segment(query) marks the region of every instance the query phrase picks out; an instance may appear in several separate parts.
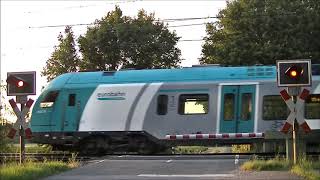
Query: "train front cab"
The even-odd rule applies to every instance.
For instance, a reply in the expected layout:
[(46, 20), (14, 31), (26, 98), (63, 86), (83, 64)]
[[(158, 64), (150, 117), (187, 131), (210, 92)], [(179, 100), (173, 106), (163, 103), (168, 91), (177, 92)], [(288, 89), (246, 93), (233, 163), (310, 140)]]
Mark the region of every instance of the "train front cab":
[[(60, 76), (51, 81), (38, 98), (35, 104), (32, 112), (31, 121), (30, 125), (33, 133), (33, 137), (32, 141), (37, 143), (50, 144), (55, 144), (53, 143), (61, 144), (67, 142), (60, 137), (70, 134), (72, 135), (78, 128), (78, 124), (80, 116), (81, 101), (79, 92), (78, 88), (66, 88), (66, 83), (73, 73), (69, 73)], [(82, 96), (85, 98), (87, 96)]]
[(57, 124), (56, 120), (60, 118), (58, 110), (59, 110), (57, 103), (59, 103), (59, 91), (60, 90), (57, 89), (53, 90), (48, 90), (43, 92), (38, 98), (34, 106), (32, 114), (31, 123), (31, 127), (33, 134), (33, 141), (39, 143), (48, 143), (48, 139), (52, 134), (52, 132), (54, 132), (58, 130), (57, 128)]

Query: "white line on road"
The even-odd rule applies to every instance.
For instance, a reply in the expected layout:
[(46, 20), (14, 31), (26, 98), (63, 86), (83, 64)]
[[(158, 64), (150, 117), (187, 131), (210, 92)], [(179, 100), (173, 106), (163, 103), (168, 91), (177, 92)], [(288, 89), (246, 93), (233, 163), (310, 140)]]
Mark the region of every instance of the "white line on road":
[(172, 159), (168, 160), (165, 162), (169, 163), (172, 162)]
[(97, 164), (103, 162), (104, 162), (104, 160), (100, 160), (100, 161), (94, 163)]
[(234, 175), (232, 174), (174, 174), (170, 175), (162, 174), (140, 174), (136, 176), (143, 177), (184, 177), (189, 178), (206, 177), (234, 177)]

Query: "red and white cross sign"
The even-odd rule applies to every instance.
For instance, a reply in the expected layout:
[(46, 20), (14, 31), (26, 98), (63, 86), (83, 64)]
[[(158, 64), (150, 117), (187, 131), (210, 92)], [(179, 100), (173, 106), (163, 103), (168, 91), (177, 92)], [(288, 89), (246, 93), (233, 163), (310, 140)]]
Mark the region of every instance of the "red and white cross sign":
[(280, 92), (280, 93), (285, 102), (290, 110), (290, 113), (283, 127), (282, 128), (281, 132), (286, 133), (288, 132), (294, 122), (295, 118), (299, 124), (303, 129), (306, 132), (310, 132), (311, 130), (306, 121), (305, 121), (303, 108), (305, 100), (309, 95), (309, 90), (305, 89), (303, 89), (302, 93), (298, 96), (297, 101), (298, 102), (294, 103), (287, 91), (285, 89)]
[(15, 135), (17, 130), (19, 129), (20, 125), (22, 126), (25, 131), (25, 136), (28, 140), (29, 139), (32, 137), (32, 133), (30, 128), (28, 128), (28, 126), (26, 122), (25, 117), (28, 112), (34, 101), (35, 100), (29, 99), (26, 104), (26, 105), (21, 112), (17, 106), (16, 101), (15, 103), (14, 99), (10, 99), (9, 102), (13, 110), (17, 117), (17, 120), (14, 125), (13, 128), (11, 128), (7, 136), (10, 138), (13, 138)]

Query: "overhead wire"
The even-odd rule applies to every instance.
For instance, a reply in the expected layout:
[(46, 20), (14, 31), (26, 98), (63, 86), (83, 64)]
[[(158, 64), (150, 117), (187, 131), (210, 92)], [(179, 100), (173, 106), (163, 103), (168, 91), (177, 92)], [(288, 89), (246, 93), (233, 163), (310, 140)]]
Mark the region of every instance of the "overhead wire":
[[(231, 19), (236, 17), (231, 17), (213, 16), (209, 16), (207, 17), (198, 17), (180, 18), (176, 18), (160, 19), (156, 19), (153, 21), (158, 22), (171, 22), (169, 23), (176, 22), (186, 21), (197, 20), (216, 19), (221, 18), (229, 18)], [(79, 23), (77, 24), (70, 24), (58, 25), (54, 25), (34, 26), (29, 26), (28, 28), (32, 29), (37, 28), (53, 28), (58, 27), (73, 26), (71, 27), (78, 26), (94, 25), (99, 23)], [(196, 23), (177, 25), (170, 25), (167, 27), (181, 27), (192, 26), (205, 25), (209, 23), (214, 23), (212, 22), (206, 22), (204, 23)], [(284, 13), (272, 15), (272, 17), (283, 16), (299, 16), (302, 14), (298, 14), (295, 12), (286, 12), (288, 13)], [(238, 18), (254, 17), (256, 18), (269, 16), (271, 15), (263, 14), (255, 14), (253, 15), (245, 15), (237, 17)]]

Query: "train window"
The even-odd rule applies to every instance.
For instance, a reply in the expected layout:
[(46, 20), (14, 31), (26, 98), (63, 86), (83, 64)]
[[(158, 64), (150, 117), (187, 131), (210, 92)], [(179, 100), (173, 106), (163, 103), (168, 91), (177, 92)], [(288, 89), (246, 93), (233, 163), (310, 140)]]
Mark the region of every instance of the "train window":
[(41, 108), (48, 108), (53, 106), (59, 93), (58, 91), (52, 91), (50, 92), (49, 92), (41, 102), (40, 105)]
[(263, 97), (263, 119), (266, 120), (286, 120), (289, 114), (289, 110), (287, 107), (287, 106), (283, 100), (280, 95), (269, 95)]
[(165, 115), (167, 114), (168, 104), (168, 96), (166, 95), (159, 95), (157, 101), (157, 114), (160, 115)]
[(243, 93), (242, 96), (241, 101), (242, 103), (241, 120), (251, 120), (252, 110), (252, 94), (250, 93)]
[(69, 97), (68, 106), (75, 106), (76, 94), (69, 94)]
[(308, 119), (320, 119), (320, 94), (312, 94), (306, 99), (305, 110), (305, 117)]
[(207, 114), (208, 112), (208, 103), (209, 95), (207, 94), (184, 94), (179, 96), (179, 102), (178, 113), (182, 115), (197, 114)]
[(235, 119), (234, 113), (235, 111), (235, 95), (231, 93), (226, 93), (224, 96), (224, 107), (223, 105), (224, 109), (224, 114), (223, 112), (224, 116), (223, 119), (226, 121), (231, 121)]

